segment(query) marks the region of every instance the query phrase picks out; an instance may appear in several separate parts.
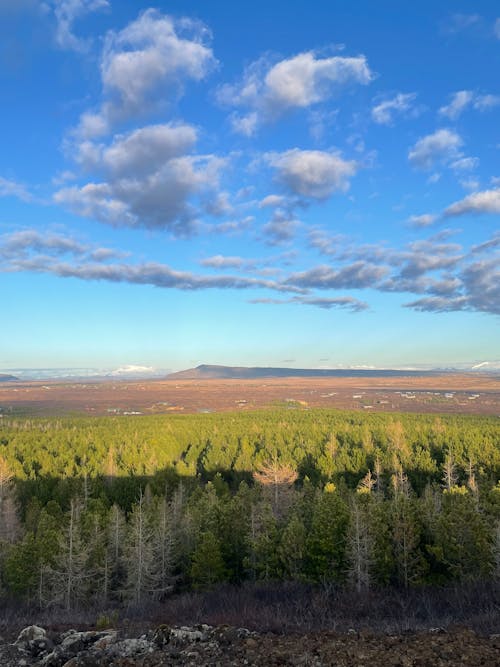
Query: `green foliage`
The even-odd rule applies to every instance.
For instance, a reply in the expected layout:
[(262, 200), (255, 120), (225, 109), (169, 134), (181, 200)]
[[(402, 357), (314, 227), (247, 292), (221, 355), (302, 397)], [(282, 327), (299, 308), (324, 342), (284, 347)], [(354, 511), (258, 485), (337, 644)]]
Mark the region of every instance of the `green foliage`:
[(365, 414), (323, 410), (278, 410), (232, 414), (176, 415), (133, 418), (3, 419), (0, 425), (2, 490), (0, 496), (0, 592), (33, 603), (66, 606), (141, 604), (190, 587), (206, 590), (223, 581), (239, 583), (246, 579), (347, 582), (362, 591), (371, 586), (395, 585), (403, 587), (498, 577), (500, 570), (500, 432), (497, 420), (485, 417)]
[(349, 516), (347, 504), (336, 491), (319, 492), (317, 494), (307, 546), (307, 573), (313, 581), (333, 580), (340, 581), (344, 579), (347, 567), (346, 556), (346, 544)]
[(190, 574), (192, 582), (194, 588), (200, 590), (210, 590), (215, 584), (224, 580), (226, 576), (226, 572), (222, 555), (221, 546), (219, 541), (213, 533), (209, 532), (204, 532), (200, 535), (198, 544), (193, 554)]

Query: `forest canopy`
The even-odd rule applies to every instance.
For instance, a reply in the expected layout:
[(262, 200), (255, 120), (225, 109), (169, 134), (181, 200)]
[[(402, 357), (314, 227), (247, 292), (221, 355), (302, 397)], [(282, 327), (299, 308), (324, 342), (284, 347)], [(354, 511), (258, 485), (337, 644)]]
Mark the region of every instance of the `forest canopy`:
[(366, 414), (328, 410), (280, 409), (262, 412), (138, 417), (31, 419), (1, 419), (0, 424), (0, 594), (42, 605), (52, 604), (72, 608), (82, 605), (136, 603), (162, 598), (178, 590), (209, 589), (220, 582), (284, 580), (346, 584), (360, 591), (373, 586), (414, 586), (500, 577), (500, 431), (497, 419), (488, 417)]

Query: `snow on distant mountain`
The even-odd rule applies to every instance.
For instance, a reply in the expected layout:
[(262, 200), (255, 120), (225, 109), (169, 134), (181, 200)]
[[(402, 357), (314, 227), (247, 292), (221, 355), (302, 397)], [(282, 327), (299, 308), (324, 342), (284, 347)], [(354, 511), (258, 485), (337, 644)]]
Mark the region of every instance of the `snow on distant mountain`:
[(150, 379), (163, 377), (170, 372), (170, 369), (160, 368), (130, 364), (132, 365), (124, 365), (116, 368), (40, 368), (6, 369), (6, 372), (11, 373), (16, 376), (16, 379), (27, 381), (36, 380), (96, 380), (113, 379), (117, 380), (136, 379)]

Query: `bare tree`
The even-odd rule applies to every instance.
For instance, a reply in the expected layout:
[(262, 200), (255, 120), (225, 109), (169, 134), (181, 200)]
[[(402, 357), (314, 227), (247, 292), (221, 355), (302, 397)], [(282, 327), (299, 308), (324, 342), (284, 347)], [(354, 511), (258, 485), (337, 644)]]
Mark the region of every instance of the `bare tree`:
[(265, 487), (272, 488), (273, 494), (273, 510), (276, 516), (282, 513), (283, 508), (280, 502), (280, 496), (283, 496), (283, 492), (291, 487), (297, 479), (298, 475), (296, 470), (291, 466), (280, 461), (277, 457), (273, 457), (264, 464), (258, 471), (254, 472), (254, 479), (259, 483)]
[(10, 487), (11, 482), (13, 475), (10, 467), (8, 463), (4, 457), (0, 456), (0, 506), (5, 493)]
[(165, 496), (159, 499), (155, 509), (154, 526), (154, 530), (152, 539), (153, 559), (151, 575), (154, 592), (154, 596), (161, 599), (172, 590), (174, 580), (173, 573), (175, 558), (175, 538), (173, 522), (172, 509)]
[(127, 571), (126, 594), (133, 603), (140, 604), (151, 591), (152, 587), (152, 569), (154, 556), (153, 549), (153, 531), (144, 494), (141, 489), (138, 501), (133, 508), (130, 517), (126, 548), (126, 565)]
[(370, 492), (374, 489), (376, 485), (376, 481), (370, 469), (359, 483), (357, 488), (362, 492), (372, 493)]
[(457, 484), (458, 478), (454, 461), (453, 457), (449, 452), (443, 465), (443, 485), (448, 491)]
[(349, 566), (348, 573), (350, 581), (355, 587), (358, 592), (369, 589), (371, 581), (371, 572), (373, 564), (373, 549), (374, 543), (370, 528), (369, 519), (367, 515), (367, 505), (358, 494), (352, 501), (350, 509), (350, 522), (348, 535), (347, 548)]
[(468, 465), (467, 481), (467, 485), (476, 501), (477, 503), (479, 500), (479, 492), (478, 485), (476, 479), (475, 472), (475, 468), (471, 460), (469, 460)]
[(59, 542), (59, 548), (55, 564), (51, 565), (46, 565), (41, 573), (41, 582), (40, 599), (50, 604), (60, 604), (67, 610), (74, 608), (84, 596), (86, 582), (91, 575), (88, 571), (87, 566), (88, 548), (81, 538), (80, 521), (82, 506), (80, 499), (71, 499), (67, 520), (67, 524), (60, 533)]
[(384, 490), (383, 469), (381, 461), (378, 454), (374, 463), (374, 471), (375, 489), (378, 495), (382, 494)]

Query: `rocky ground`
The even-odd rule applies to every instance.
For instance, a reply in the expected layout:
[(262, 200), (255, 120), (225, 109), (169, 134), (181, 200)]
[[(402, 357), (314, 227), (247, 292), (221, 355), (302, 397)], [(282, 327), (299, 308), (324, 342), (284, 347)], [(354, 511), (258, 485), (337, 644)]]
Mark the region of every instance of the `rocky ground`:
[(268, 633), (264, 634), (225, 626), (170, 627), (162, 625), (138, 637), (114, 629), (82, 632), (74, 630), (58, 633), (33, 625), (23, 629), (15, 641), (9, 643), (0, 639), (0, 666), (5, 667), (160, 667), (179, 665), (202, 667), (253, 665), (259, 666), (276, 665), (323, 667), (380, 667), (498, 667), (500, 663), (500, 633), (483, 638), (468, 629), (445, 630), (436, 628), (423, 633), (378, 636), (367, 632), (350, 631), (346, 634), (324, 632), (320, 633), (279, 635)]

